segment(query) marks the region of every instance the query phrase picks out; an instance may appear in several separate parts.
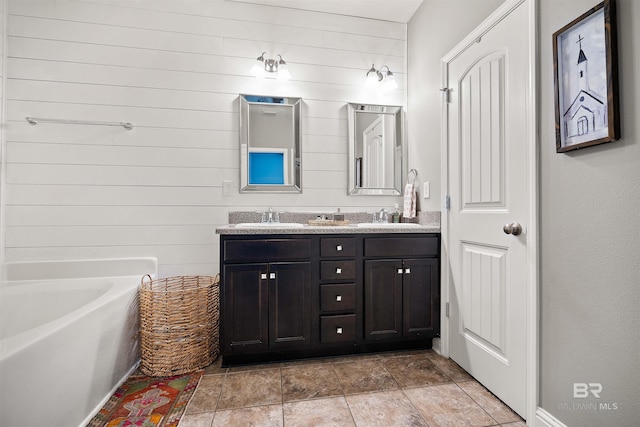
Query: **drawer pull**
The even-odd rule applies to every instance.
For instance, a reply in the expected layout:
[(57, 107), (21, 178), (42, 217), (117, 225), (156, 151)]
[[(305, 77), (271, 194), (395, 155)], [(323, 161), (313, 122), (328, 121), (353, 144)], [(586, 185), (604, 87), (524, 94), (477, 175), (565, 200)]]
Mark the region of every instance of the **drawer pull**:
[(341, 245), (337, 245), (336, 247), (336, 251), (341, 251), (343, 250), (343, 246)]
[(403, 270), (402, 268), (398, 268), (397, 270), (397, 274), (403, 274)]
[(340, 268), (336, 268), (336, 274), (342, 274), (342, 269)]
[(276, 273), (270, 273), (269, 276), (270, 279), (275, 279), (276, 277)]
[(268, 279), (267, 278), (267, 274), (263, 273), (260, 275), (260, 276), (262, 280)]
[(336, 301), (340, 302), (342, 301), (342, 297), (341, 295), (337, 295), (336, 297)]
[(411, 272), (410, 268), (406, 268), (405, 270), (405, 274), (410, 274)]
[(341, 327), (337, 327), (336, 329), (336, 333), (338, 334), (342, 334), (343, 332), (343, 328)]

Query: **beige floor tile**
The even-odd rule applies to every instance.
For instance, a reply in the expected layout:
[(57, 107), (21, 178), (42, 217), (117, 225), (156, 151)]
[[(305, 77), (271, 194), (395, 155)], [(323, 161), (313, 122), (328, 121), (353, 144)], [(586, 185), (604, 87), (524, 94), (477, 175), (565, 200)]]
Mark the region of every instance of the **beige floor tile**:
[(429, 427), (426, 422), (402, 391), (398, 390), (384, 392), (354, 395), (346, 396), (346, 399), (357, 426), (368, 427), (374, 427), (409, 426), (416, 427), (420, 426)]
[(177, 427), (211, 427), (213, 421), (214, 415), (213, 411), (208, 413), (190, 414), (184, 414)]
[(212, 412), (216, 410), (225, 376), (225, 374), (220, 374), (218, 375), (205, 375), (201, 378), (197, 388), (188, 405), (185, 411), (186, 414), (191, 414), (205, 412)]
[(249, 426), (272, 427), (283, 427), (283, 414), (281, 405), (270, 405), (268, 406), (260, 406), (220, 411), (216, 412), (213, 422), (212, 427), (229, 427), (236, 426), (240, 427)]
[(370, 359), (372, 360), (364, 360), (342, 363), (337, 363), (333, 365), (344, 392), (346, 394), (364, 393), (368, 392), (394, 389), (398, 389), (398, 384), (384, 367), (381, 360)]
[(377, 353), (378, 357), (383, 359), (395, 357), (412, 356), (424, 356), (429, 353), (433, 353), (433, 350), (429, 349), (413, 349), (411, 350), (402, 350), (385, 352)]
[(428, 423), (430, 427), (448, 426), (452, 427), (467, 426), (483, 427), (497, 424), (488, 414), (463, 391), (456, 384), (448, 383), (444, 384), (426, 387), (405, 389), (404, 392)]
[(526, 427), (526, 423), (523, 421), (520, 421), (516, 422), (504, 424), (501, 424), (501, 427)]
[(414, 354), (416, 355), (385, 358), (383, 361), (384, 366), (387, 370), (401, 387), (410, 387), (431, 385), (448, 382), (451, 380), (445, 375), (423, 354)]
[(326, 359), (332, 363), (343, 363), (358, 362), (368, 360), (375, 360), (379, 359), (378, 353), (368, 353), (366, 354), (356, 354), (352, 355), (338, 356), (328, 358)]
[(281, 382), (281, 378), (280, 369), (266, 369), (261, 370), (226, 374), (217, 410), (226, 409), (282, 403)]
[(457, 382), (474, 380), (474, 378), (470, 375), (467, 372), (451, 359), (443, 357), (435, 353), (430, 353), (426, 355), (439, 369), (453, 381)]
[(228, 373), (244, 372), (261, 370), (272, 369), (278, 369), (282, 366), (282, 362), (276, 362), (272, 363), (256, 364), (243, 365), (233, 366), (228, 368)]
[(283, 404), (284, 422), (285, 427), (305, 427), (312, 426), (335, 427), (350, 427), (355, 426), (350, 410), (344, 397), (329, 398), (287, 403)]
[(227, 372), (227, 368), (222, 368), (221, 365), (222, 361), (222, 357), (218, 357), (212, 364), (204, 368), (204, 374), (206, 375), (217, 374), (222, 374)]
[(499, 423), (507, 423), (521, 421), (521, 418), (500, 400), (479, 383), (476, 381), (460, 382), (458, 385), (461, 388), (477, 403), (493, 418)]
[(343, 394), (342, 387), (331, 364), (322, 364), (318, 365), (308, 365), (294, 366), (282, 369), (282, 393), (284, 402), (303, 400), (334, 396), (339, 396)]

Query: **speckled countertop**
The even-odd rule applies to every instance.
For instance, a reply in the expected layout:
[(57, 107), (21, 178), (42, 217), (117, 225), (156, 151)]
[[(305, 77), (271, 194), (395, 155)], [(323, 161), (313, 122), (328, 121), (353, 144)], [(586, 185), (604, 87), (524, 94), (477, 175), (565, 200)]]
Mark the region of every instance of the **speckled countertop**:
[(420, 212), (417, 221), (417, 226), (403, 227), (394, 226), (393, 224), (385, 225), (378, 224), (374, 227), (358, 227), (357, 223), (371, 223), (372, 213), (362, 212), (344, 212), (345, 219), (349, 221), (349, 225), (333, 226), (327, 226), (307, 225), (309, 220), (314, 220), (319, 217), (330, 216), (330, 213), (304, 212), (279, 212), (280, 223), (302, 223), (304, 227), (296, 228), (291, 228), (275, 225), (271, 226), (237, 227), (239, 223), (261, 223), (261, 212), (229, 212), (229, 224), (216, 228), (216, 233), (221, 234), (245, 235), (260, 234), (344, 234), (365, 233), (369, 234), (382, 233), (440, 233), (440, 212), (435, 212)]

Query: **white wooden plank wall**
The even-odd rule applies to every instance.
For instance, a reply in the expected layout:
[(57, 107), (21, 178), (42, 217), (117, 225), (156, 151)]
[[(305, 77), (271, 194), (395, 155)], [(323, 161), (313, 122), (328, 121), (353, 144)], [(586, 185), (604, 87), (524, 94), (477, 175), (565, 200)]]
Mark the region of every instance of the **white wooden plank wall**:
[[(4, 259), (5, 245), (5, 209), (4, 211), (6, 193), (5, 186), (5, 144), (4, 140), (5, 136), (5, 126), (0, 126), (0, 263)], [(5, 30), (6, 4), (6, 0), (0, 0), (0, 90), (0, 118), (4, 123), (5, 101), (5, 71), (6, 59), (5, 51), (6, 35)]]
[[(263, 210), (267, 207), (290, 210), (371, 210), (393, 205), (399, 198), (347, 197), (347, 128), (345, 103), (354, 102), (404, 105), (405, 53), (405, 24), (219, 0), (86, 0), (8, 0), (7, 22), (6, 155), (6, 260), (56, 259), (137, 256), (158, 256), (161, 276), (218, 273), (218, 243), (214, 228), (226, 223), (229, 210)], [(232, 180), (237, 191), (239, 176), (238, 121), (237, 95), (243, 93), (303, 97), (303, 194), (222, 195), (222, 180)], [(293, 79), (285, 84), (272, 79), (258, 80), (248, 74), (253, 62), (264, 51), (272, 57), (279, 52), (288, 63)], [(400, 89), (386, 94), (364, 89), (364, 75), (372, 63), (389, 66), (399, 81)], [(24, 116), (86, 120), (133, 122), (135, 128), (129, 132), (119, 127), (54, 124), (28, 125)]]

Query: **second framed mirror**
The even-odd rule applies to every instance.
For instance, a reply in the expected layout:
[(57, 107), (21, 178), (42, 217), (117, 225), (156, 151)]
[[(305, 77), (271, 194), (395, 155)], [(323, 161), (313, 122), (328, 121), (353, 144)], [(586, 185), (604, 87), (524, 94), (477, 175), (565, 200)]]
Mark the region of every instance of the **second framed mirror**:
[(404, 144), (402, 107), (397, 106), (349, 103), (348, 108), (349, 167), (348, 194), (353, 195), (402, 195), (402, 180), (406, 170), (406, 149)]

